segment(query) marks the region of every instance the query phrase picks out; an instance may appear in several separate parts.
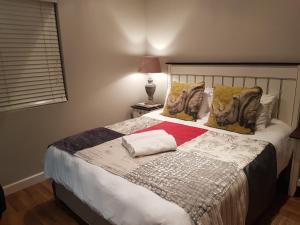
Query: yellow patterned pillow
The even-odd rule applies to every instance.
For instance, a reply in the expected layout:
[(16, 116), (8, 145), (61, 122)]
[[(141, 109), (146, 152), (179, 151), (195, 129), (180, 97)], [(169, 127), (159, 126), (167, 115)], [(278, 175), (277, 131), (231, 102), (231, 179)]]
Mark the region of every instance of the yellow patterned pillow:
[(263, 91), (260, 87), (247, 88), (237, 87), (217, 86), (214, 88), (213, 99), (212, 104), (208, 121), (207, 121), (206, 125), (211, 127), (218, 128), (244, 134), (254, 134), (257, 116), (257, 112), (259, 108), (260, 103), (260, 99)]
[(162, 115), (190, 121), (197, 120), (197, 115), (202, 103), (205, 85), (205, 82), (195, 83), (182, 83), (172, 82), (171, 88), (165, 105), (163, 110)]

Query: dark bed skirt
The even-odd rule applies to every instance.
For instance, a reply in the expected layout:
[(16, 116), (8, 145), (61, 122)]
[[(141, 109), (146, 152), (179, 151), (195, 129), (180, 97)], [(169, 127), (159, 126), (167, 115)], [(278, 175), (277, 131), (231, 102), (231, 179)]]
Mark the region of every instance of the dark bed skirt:
[(80, 223), (80, 224), (99, 225), (112, 225), (114, 224), (110, 223), (92, 209), (78, 198), (70, 191), (63, 186), (63, 185), (56, 183), (53, 180), (52, 185), (55, 199), (65, 206), (69, 210), (73, 213), (75, 217)]
[[(64, 186), (53, 181), (52, 184), (55, 199), (57, 200), (70, 210), (81, 224), (98, 225), (114, 225), (109, 222), (74, 195), (71, 191), (67, 190)], [(288, 197), (287, 192), (288, 194), (289, 177), (291, 166), (291, 161), (288, 166), (282, 172), (279, 177), (277, 181), (277, 190), (276, 195), (272, 203), (267, 211), (257, 219), (253, 225), (264, 225), (271, 224), (272, 219), (278, 212), (281, 206), (284, 204)]]

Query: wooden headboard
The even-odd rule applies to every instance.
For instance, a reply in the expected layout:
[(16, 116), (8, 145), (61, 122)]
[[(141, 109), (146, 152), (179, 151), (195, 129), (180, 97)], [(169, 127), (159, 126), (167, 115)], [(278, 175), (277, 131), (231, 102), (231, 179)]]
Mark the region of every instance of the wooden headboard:
[(205, 81), (207, 87), (214, 87), (214, 85), (219, 84), (230, 86), (252, 87), (256, 85), (261, 87), (265, 94), (269, 94), (276, 95), (278, 99), (274, 117), (279, 119), (296, 128), (298, 124), (300, 96), (300, 67), (296, 64), (208, 64), (186, 63), (168, 63), (168, 68), (169, 80), (168, 85), (170, 85), (171, 81), (184, 82), (192, 82)]

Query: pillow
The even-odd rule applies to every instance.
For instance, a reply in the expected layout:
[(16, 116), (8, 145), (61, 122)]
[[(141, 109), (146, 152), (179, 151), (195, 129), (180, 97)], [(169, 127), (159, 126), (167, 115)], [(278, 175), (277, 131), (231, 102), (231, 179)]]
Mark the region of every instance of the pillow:
[(201, 105), (200, 109), (198, 113), (198, 119), (201, 119), (206, 116), (210, 109), (210, 108), (212, 101), (213, 92), (213, 88), (207, 88), (206, 86), (203, 97), (203, 101)]
[(164, 107), (167, 103), (167, 100), (170, 92), (171, 86), (172, 85), (168, 85), (168, 87), (164, 101)]
[(269, 125), (271, 121), (272, 117), (274, 114), (276, 110), (275, 111), (275, 106), (277, 102), (277, 100), (276, 96), (270, 95), (262, 95), (261, 102), (261, 104), (265, 104), (269, 102), (272, 102), (269, 104), (268, 113), (268, 120), (267, 125)]
[(206, 125), (212, 127), (231, 131), (244, 134), (253, 134), (255, 131), (257, 114), (260, 104), (260, 100), (263, 90), (259, 87), (247, 88), (237, 87), (219, 86), (214, 87), (213, 100), (208, 121), (207, 121)]
[(160, 114), (162, 115), (190, 121), (197, 120), (197, 116), (202, 102), (204, 90), (204, 86), (205, 86), (204, 82), (196, 83), (182, 83), (172, 82), (169, 95), (168, 94), (167, 100), (162, 113)]
[(276, 97), (272, 95), (262, 95), (260, 102), (260, 106), (258, 112), (256, 124), (256, 130), (261, 130), (265, 128), (269, 125), (272, 118), (272, 117), (274, 106), (276, 102)]

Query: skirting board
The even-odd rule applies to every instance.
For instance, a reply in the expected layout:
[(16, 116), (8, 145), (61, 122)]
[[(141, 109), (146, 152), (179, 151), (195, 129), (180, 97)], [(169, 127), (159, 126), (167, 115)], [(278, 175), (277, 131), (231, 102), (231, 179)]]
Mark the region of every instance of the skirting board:
[(14, 183), (4, 186), (3, 188), (5, 195), (8, 195), (21, 190), (38, 183), (43, 181), (47, 179), (46, 178), (44, 175), (44, 172), (41, 172), (36, 174), (18, 181)]

